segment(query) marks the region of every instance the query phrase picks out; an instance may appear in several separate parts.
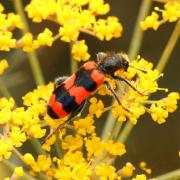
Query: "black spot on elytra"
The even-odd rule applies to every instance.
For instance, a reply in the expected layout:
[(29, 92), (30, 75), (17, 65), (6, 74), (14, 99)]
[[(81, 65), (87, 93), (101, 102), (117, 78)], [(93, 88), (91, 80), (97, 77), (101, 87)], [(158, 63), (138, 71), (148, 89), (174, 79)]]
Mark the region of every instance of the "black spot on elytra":
[(89, 70), (84, 70), (86, 69), (82, 68), (78, 70), (76, 74), (75, 85), (76, 86), (80, 86), (84, 87), (87, 91), (92, 92), (96, 89), (97, 85), (95, 81), (91, 78), (91, 76), (93, 69)]

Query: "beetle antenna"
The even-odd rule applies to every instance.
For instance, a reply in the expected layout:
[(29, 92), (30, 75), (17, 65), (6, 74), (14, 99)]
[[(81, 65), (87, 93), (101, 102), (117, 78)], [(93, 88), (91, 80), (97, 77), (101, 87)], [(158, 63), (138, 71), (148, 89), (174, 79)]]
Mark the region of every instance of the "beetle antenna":
[(140, 71), (144, 73), (147, 73), (147, 71), (143, 69), (135, 67), (130, 64), (129, 65), (129, 66)]

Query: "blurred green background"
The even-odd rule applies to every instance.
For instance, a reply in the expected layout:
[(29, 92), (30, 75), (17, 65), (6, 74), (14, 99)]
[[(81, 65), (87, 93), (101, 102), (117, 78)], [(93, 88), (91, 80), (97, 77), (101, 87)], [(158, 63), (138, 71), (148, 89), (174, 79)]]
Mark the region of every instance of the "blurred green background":
[[(167, 122), (161, 125), (159, 125), (152, 120), (149, 115), (141, 117), (129, 137), (126, 144), (127, 152), (124, 156), (116, 161), (117, 166), (125, 164), (125, 162), (129, 161), (137, 167), (140, 161), (146, 161), (148, 166), (152, 169), (154, 176), (176, 169), (180, 167), (180, 158), (178, 155), (180, 148), (180, 112), (178, 108), (176, 112), (170, 115)], [(95, 38), (84, 34), (80, 34), (80, 39), (85, 39), (88, 46), (92, 60), (97, 52), (114, 50), (127, 52), (131, 41), (133, 30), (139, 10), (141, 2), (140, 0), (112, 0), (109, 1), (111, 8), (109, 15), (117, 16), (122, 24), (124, 29), (122, 37), (117, 39), (114, 39), (108, 42), (102, 42)], [(2, 79), (6, 84), (12, 95), (15, 98), (18, 105), (22, 105), (22, 101), (21, 97), (31, 90), (36, 88), (30, 67), (25, 53), (20, 50), (13, 50), (9, 53), (1, 53), (0, 57), (8, 59), (10, 66), (2, 78)], [(38, 56), (46, 83), (53, 81), (55, 77), (70, 74), (70, 62), (69, 45), (59, 40), (54, 43), (52, 47), (43, 47), (37, 50)], [(141, 48), (139, 54), (146, 59), (152, 62), (156, 65), (174, 28), (175, 23), (167, 23), (159, 27), (158, 31), (148, 30), (145, 32)], [(159, 80), (159, 86), (168, 88), (170, 92), (173, 91), (179, 91), (180, 87), (180, 43), (178, 42), (164, 71), (164, 77)], [(49, 27), (56, 34), (58, 31), (58, 26), (45, 20), (42, 24), (35, 24), (30, 21), (31, 32), (35, 35), (42, 31), (45, 27)], [(0, 1), (6, 8), (6, 12), (13, 11), (12, 1), (0, 0)], [(97, 128), (99, 135), (104, 124), (103, 117), (101, 120), (97, 122)], [(150, 98), (160, 98), (166, 96), (166, 93), (162, 91)], [(22, 36), (17, 30), (15, 34), (17, 38)], [(153, 7), (160, 4), (154, 2)], [(29, 1), (25, 1), (27, 4)]]

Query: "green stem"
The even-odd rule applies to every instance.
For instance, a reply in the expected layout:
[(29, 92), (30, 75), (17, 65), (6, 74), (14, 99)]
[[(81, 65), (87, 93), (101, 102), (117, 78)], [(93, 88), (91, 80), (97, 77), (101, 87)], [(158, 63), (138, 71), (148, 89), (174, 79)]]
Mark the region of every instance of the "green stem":
[(57, 156), (58, 158), (62, 158), (63, 154), (62, 156), (62, 150), (61, 145), (59, 139), (56, 139), (55, 146), (57, 154)]
[[(44, 84), (44, 80), (42, 72), (40, 66), (37, 56), (36, 52), (35, 51), (27, 54), (28, 56), (29, 61), (33, 74), (35, 81), (37, 85)], [(23, 4), (22, 4), (21, 0), (14, 0), (14, 6), (16, 10), (16, 12), (20, 15), (22, 20), (24, 24), (24, 29), (22, 30), (23, 34), (28, 33), (26, 32), (30, 32), (30, 29), (26, 18), (25, 15), (23, 8)]]
[(116, 121), (116, 119), (112, 118), (112, 117), (111, 113), (108, 113), (108, 116), (106, 121), (102, 132), (101, 137), (103, 140), (107, 140), (109, 136), (108, 137), (108, 133), (111, 133)]
[(128, 53), (130, 60), (134, 59), (137, 55), (139, 51), (141, 46), (144, 33), (145, 32), (141, 30), (140, 25), (139, 25), (141, 21), (143, 21), (148, 14), (150, 10), (152, 2), (154, 1), (150, 0), (143, 0), (141, 4), (141, 5), (138, 16), (136, 22), (132, 37), (132, 38), (129, 49)]
[(74, 42), (71, 42), (70, 45), (70, 59), (71, 69), (71, 73), (77, 72), (75, 71), (78, 69), (78, 65), (77, 61), (73, 59), (72, 51), (72, 47)]
[(2, 95), (8, 98), (12, 97), (11, 96), (10, 92), (9, 91), (6, 86), (2, 80), (0, 80), (0, 91)]
[(158, 63), (156, 69), (157, 69), (161, 72), (163, 71), (166, 65), (173, 50), (177, 42), (180, 35), (180, 21), (179, 19), (174, 29), (168, 42), (164, 50)]
[(34, 148), (38, 154), (46, 154), (43, 150), (41, 145), (39, 141), (36, 139), (31, 139), (30, 141)]
[(13, 148), (13, 153), (23, 162), (24, 162), (23, 157), (23, 155), (15, 148)]
[(116, 139), (121, 129), (123, 123), (118, 121), (117, 120), (113, 129), (112, 136), (113, 139)]
[(131, 122), (132, 121), (128, 121), (120, 134), (117, 140), (117, 142), (125, 143), (128, 137), (134, 126)]
[(173, 171), (172, 171), (168, 173), (162, 175), (154, 178), (156, 180), (179, 180), (180, 178), (180, 169), (178, 169)]
[[(2, 163), (7, 167), (13, 172), (14, 170), (17, 166), (13, 164), (13, 163), (8, 161), (4, 159), (0, 162)], [(34, 180), (36, 179), (30, 176), (24, 171), (24, 176), (23, 174), (22, 179), (30, 180)]]

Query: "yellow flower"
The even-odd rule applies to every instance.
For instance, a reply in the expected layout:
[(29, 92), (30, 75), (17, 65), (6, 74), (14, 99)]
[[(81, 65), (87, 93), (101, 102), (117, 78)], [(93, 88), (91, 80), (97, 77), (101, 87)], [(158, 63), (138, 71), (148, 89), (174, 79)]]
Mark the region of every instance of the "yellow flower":
[[(147, 30), (149, 28), (154, 28), (152, 29), (157, 30), (160, 25), (163, 24), (168, 21), (168, 22), (172, 22), (177, 21), (180, 17), (180, 4), (179, 0), (175, 0), (171, 1), (167, 1), (164, 6), (164, 9), (160, 9), (159, 7), (155, 7), (154, 10), (156, 10), (152, 12), (150, 16), (146, 17), (146, 19), (140, 23), (141, 27), (143, 30)], [(159, 19), (160, 16), (156, 13), (159, 12), (161, 15), (162, 19)], [(155, 12), (156, 11), (158, 12)]]
[(4, 8), (2, 4), (0, 2), (0, 13), (4, 11)]
[(89, 59), (90, 55), (88, 53), (88, 49), (87, 45), (86, 45), (84, 40), (80, 41), (75, 41), (77, 42), (73, 43), (72, 50), (72, 54), (74, 59), (78, 61), (82, 61), (81, 60), (85, 61)]
[(13, 29), (14, 27), (18, 27), (19, 29), (23, 29), (24, 27), (24, 25), (22, 21), (21, 22), (21, 18), (20, 15), (12, 13), (9, 13), (7, 17), (7, 25), (9, 29)]
[(11, 118), (12, 113), (10, 109), (6, 108), (5, 108), (1, 110), (0, 113), (0, 124), (3, 125), (9, 122)]
[(150, 113), (154, 121), (158, 123), (159, 124), (161, 124), (165, 122), (167, 120), (165, 120), (168, 116), (168, 112), (172, 113), (173, 112), (177, 109), (177, 100), (179, 100), (180, 99), (179, 94), (180, 93), (173, 92), (171, 93), (166, 97), (168, 98), (164, 98), (158, 101), (151, 105), (151, 106), (148, 112)]
[(104, 19), (99, 19), (95, 24), (93, 28), (94, 32), (96, 33), (96, 35), (100, 40), (104, 40), (104, 37), (107, 41), (111, 40), (113, 37), (117, 37), (116, 38), (121, 36), (123, 29), (121, 25), (118, 21), (118, 18), (112, 16), (108, 17), (105, 21)]
[(51, 165), (52, 164), (51, 159), (50, 157), (46, 157), (45, 155), (39, 155), (37, 159), (37, 160), (36, 162), (34, 158), (31, 154), (27, 153), (23, 156), (23, 158), (24, 162), (29, 165), (30, 165), (33, 171), (36, 172), (48, 172), (49, 169)]
[(26, 33), (20, 40), (18, 43), (21, 44), (18, 46), (22, 46), (22, 49), (27, 52), (31, 52), (39, 47), (39, 45), (37, 42), (36, 45), (33, 41), (33, 35), (30, 33)]
[(14, 169), (14, 173), (18, 176), (23, 176), (24, 172), (23, 168), (20, 166), (21, 167), (17, 167)]
[(14, 107), (15, 103), (13, 98), (10, 98), (8, 99), (4, 97), (2, 98), (0, 98), (0, 109), (6, 108), (11, 109)]
[(79, 35), (79, 33), (80, 25), (75, 23), (73, 24), (71, 23), (67, 24), (67, 22), (64, 26), (59, 29), (60, 37), (61, 35), (61, 40), (66, 41), (64, 42), (76, 41)]
[(37, 40), (38, 43), (41, 47), (43, 45), (52, 46), (52, 44), (54, 40), (52, 36), (53, 35), (51, 31), (47, 28), (45, 28), (45, 30), (41, 33), (38, 35)]
[(45, 137), (46, 131), (45, 129), (41, 129), (40, 125), (36, 124), (34, 125), (32, 125), (29, 130), (28, 133), (29, 136), (31, 137), (38, 138), (42, 138), (44, 135)]
[(79, 18), (81, 25), (83, 28), (92, 28), (92, 26), (95, 22), (96, 21), (95, 17), (91, 11), (87, 10), (82, 10), (84, 11), (81, 11), (78, 18)]
[(145, 175), (143, 174), (139, 175), (138, 175), (134, 178), (131, 179), (133, 180), (146, 180), (147, 179)]
[(94, 113), (98, 119), (99, 118), (103, 112), (104, 108), (104, 105), (102, 101), (100, 100), (96, 100), (98, 99), (94, 97), (89, 100), (91, 104), (89, 107), (89, 113), (93, 115)]
[(111, 140), (110, 139), (107, 143), (106, 141), (106, 149), (109, 153), (110, 155), (117, 156), (117, 155), (121, 156), (126, 153), (126, 150), (124, 144), (120, 143), (115, 143)]
[(146, 172), (147, 174), (151, 174), (152, 172), (153, 171), (149, 168), (147, 168), (147, 166), (146, 162), (142, 161), (141, 163), (140, 161), (140, 168)]
[(54, 135), (52, 135), (51, 138), (47, 139), (43, 145), (42, 148), (47, 151), (49, 152), (51, 149), (51, 145), (53, 145), (54, 144), (56, 140), (56, 136)]
[(72, 173), (71, 175), (72, 179), (76, 180), (81, 179), (90, 180), (89, 174), (90, 176), (91, 170), (87, 167), (90, 166), (86, 163), (80, 163), (78, 164), (73, 168)]
[(102, 142), (101, 139), (94, 134), (92, 134), (91, 138), (87, 139), (89, 138), (85, 138), (85, 145), (88, 152), (88, 159), (89, 159), (93, 156), (97, 156), (101, 155), (105, 147), (105, 143)]
[(24, 132), (22, 132), (22, 130), (18, 127), (12, 127), (11, 131), (9, 135), (9, 137), (11, 140), (14, 146), (19, 147), (23, 145), (23, 144), (26, 140), (26, 136)]
[(23, 98), (23, 104), (26, 106), (30, 106), (35, 104), (39, 104), (39, 102), (42, 102), (40, 101), (45, 100), (47, 102), (49, 98), (52, 93), (53, 89), (54, 88), (53, 83), (48, 83), (50, 84), (44, 85), (37, 86), (39, 87), (32, 92), (27, 93)]
[(71, 180), (72, 178), (71, 179), (72, 175), (71, 168), (72, 167), (62, 166), (55, 172), (55, 176), (54, 174), (55, 178), (56, 178), (60, 180), (62, 179), (63, 180), (63, 179), (67, 180)]
[(13, 146), (12, 141), (11, 141), (8, 139), (0, 139), (0, 148), (1, 146), (0, 151), (0, 162), (4, 156), (5, 159), (9, 159), (12, 153), (12, 150)]
[(28, 15), (28, 17), (33, 19), (33, 23), (34, 22), (40, 23), (43, 20), (47, 19), (50, 16), (54, 14), (55, 14), (56, 6), (56, 1), (54, 0), (31, 0), (31, 2), (26, 6), (25, 11), (27, 11)]
[(0, 74), (1, 76), (8, 67), (8, 63), (7, 60), (4, 59), (0, 61)]
[(35, 163), (34, 157), (29, 153), (27, 153), (23, 156), (23, 160), (26, 164), (31, 165)]
[(90, 0), (89, 3), (89, 8), (93, 13), (101, 15), (107, 14), (109, 12), (110, 8), (109, 4), (107, 3), (104, 4), (104, 0)]
[(131, 177), (132, 176), (135, 169), (135, 168), (129, 161), (128, 164), (127, 162), (125, 166), (123, 166), (123, 168), (118, 171), (118, 175), (120, 175), (122, 177)]
[(115, 171), (116, 171), (115, 167), (108, 165), (106, 165), (102, 163), (103, 164), (99, 164), (96, 168), (96, 173), (100, 178), (100, 180), (107, 180), (105, 179), (113, 180), (117, 178), (117, 175)]
[(12, 32), (6, 31), (0, 31), (0, 50), (3, 51), (9, 51), (11, 47), (12, 48), (15, 48), (16, 46), (16, 40), (11, 37), (13, 36)]
[(80, 135), (76, 135), (76, 137), (73, 137), (72, 135), (68, 135), (63, 139), (62, 144), (62, 148), (65, 150), (73, 151), (82, 147), (83, 144), (83, 140), (81, 136)]
[(85, 162), (85, 158), (84, 160), (83, 155), (81, 151), (76, 151), (74, 152), (68, 151), (64, 156), (60, 163), (60, 166), (65, 165), (70, 167), (74, 167), (78, 164), (83, 163)]
[(83, 6), (87, 4), (89, 1), (90, 0), (69, 0), (69, 1), (72, 5), (75, 4), (79, 6)]
[(150, 16), (146, 17), (146, 19), (140, 23), (140, 25), (142, 29), (143, 30), (147, 30), (149, 28), (154, 28), (152, 29), (157, 30), (160, 24), (159, 20), (158, 22), (159, 16), (156, 12), (152, 12), (152, 14)]
[(94, 124), (94, 121), (92, 117), (90, 116), (85, 117), (87, 118), (76, 120), (78, 121), (74, 121), (74, 128), (78, 134), (83, 135), (94, 133), (95, 127), (93, 124)]
[(172, 113), (173, 112), (177, 109), (177, 100), (179, 100), (180, 98), (179, 93), (175, 92), (171, 92), (173, 93), (169, 93), (167, 97), (168, 98), (161, 99), (163, 100), (159, 102), (161, 106), (165, 106), (168, 112)]
[(180, 2), (177, 0), (173, 0), (175, 1), (170, 1), (165, 4), (164, 7), (164, 9), (166, 10), (162, 11), (162, 15), (164, 20), (168, 20), (169, 22), (173, 22), (177, 20), (179, 17), (180, 19)]
[(11, 119), (14, 124), (18, 125), (22, 125), (23, 124), (23, 120), (24, 120), (26, 116), (26, 111), (25, 113), (24, 107), (19, 107), (21, 108), (16, 108), (12, 113), (12, 119)]
[(153, 120), (159, 124), (161, 124), (165, 122), (167, 121), (165, 120), (168, 116), (168, 112), (163, 108), (160, 106), (158, 106), (154, 104), (152, 104), (150, 108), (150, 113)]

